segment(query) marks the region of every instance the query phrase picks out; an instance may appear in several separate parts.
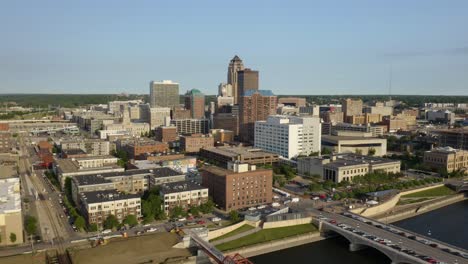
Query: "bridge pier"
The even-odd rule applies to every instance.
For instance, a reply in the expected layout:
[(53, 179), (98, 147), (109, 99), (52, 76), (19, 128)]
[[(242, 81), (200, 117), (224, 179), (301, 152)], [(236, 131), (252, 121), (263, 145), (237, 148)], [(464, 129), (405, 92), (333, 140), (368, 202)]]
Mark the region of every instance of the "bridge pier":
[(349, 251), (353, 252), (361, 250), (366, 248), (367, 246), (360, 244), (354, 243), (350, 243), (349, 246)]

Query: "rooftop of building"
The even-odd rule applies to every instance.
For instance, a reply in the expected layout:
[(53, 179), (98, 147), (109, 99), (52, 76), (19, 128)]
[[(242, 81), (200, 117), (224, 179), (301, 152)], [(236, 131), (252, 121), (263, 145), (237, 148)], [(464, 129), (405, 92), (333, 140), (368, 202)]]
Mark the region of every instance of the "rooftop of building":
[(267, 156), (278, 156), (278, 154), (267, 152), (259, 148), (248, 147), (236, 146), (222, 146), (218, 147), (210, 147), (203, 149), (211, 152), (221, 155), (232, 157), (236, 157), (240, 155), (241, 155), (245, 158), (254, 158), (258, 157), (259, 158)]
[(0, 179), (0, 214), (17, 212), (21, 212), (21, 199), (19, 183), (20, 184), (19, 178), (9, 178), (7, 179)]
[(364, 141), (362, 140), (369, 141), (382, 141), (387, 139), (385, 139), (374, 137), (364, 137), (346, 136), (340, 136), (326, 135), (322, 135), (322, 140), (338, 141), (343, 140), (347, 140)]
[(336, 167), (334, 168), (343, 167), (361, 165), (366, 165), (370, 164), (375, 165), (381, 164), (396, 163), (400, 163), (400, 161), (399, 160), (395, 160), (384, 158), (372, 156), (368, 156), (355, 154), (351, 153), (345, 153), (341, 154), (337, 154), (333, 156), (337, 159), (333, 161), (333, 157), (331, 157), (330, 163), (324, 165), (324, 166), (331, 167)]
[(432, 153), (447, 153), (445, 154), (454, 153), (458, 153), (467, 152), (467, 151), (459, 149), (452, 148), (452, 147), (447, 146), (445, 147), (441, 147), (435, 148), (431, 150), (425, 152)]
[(88, 204), (105, 202), (123, 200), (125, 199), (140, 198), (140, 194), (128, 194), (120, 192), (116, 190), (103, 190), (99, 191), (85, 192), (80, 193), (81, 199), (84, 200)]
[(267, 169), (256, 167), (255, 170), (249, 170), (241, 172), (236, 172), (233, 170), (232, 170), (222, 167), (211, 165), (213, 166), (205, 166), (200, 170), (204, 170), (209, 172), (217, 176), (224, 177), (222, 176), (234, 174), (246, 173), (256, 171), (269, 171), (269, 169)]
[(78, 185), (89, 185), (105, 183), (109, 181), (109, 178), (118, 177), (129, 177), (139, 175), (144, 175), (151, 176), (156, 178), (160, 178), (178, 176), (182, 175), (184, 174), (173, 169), (166, 167), (154, 167), (156, 168), (140, 169), (133, 169), (120, 172), (115, 172), (95, 173), (87, 175), (76, 176), (77, 181), (76, 181)]
[(111, 181), (105, 178), (101, 175), (92, 174), (90, 175), (84, 175), (73, 177), (73, 181), (79, 186), (83, 186), (100, 184), (111, 183)]
[(116, 164), (112, 163), (111, 162), (108, 166), (102, 167), (82, 168), (81, 169), (77, 160), (79, 158), (74, 158), (72, 159), (55, 159), (56, 166), (64, 173), (70, 173), (80, 171), (93, 171), (106, 169), (113, 168), (122, 168)]
[(256, 93), (258, 93), (263, 96), (275, 96), (275, 94), (270, 90), (248, 90), (244, 92), (244, 96), (251, 96)]
[(68, 155), (80, 155), (87, 154), (84, 150), (80, 149), (66, 149), (68, 150), (63, 150), (62, 152)]
[(163, 184), (161, 187), (161, 193), (166, 194), (182, 192), (198, 190), (207, 189), (207, 188), (200, 185), (194, 182), (190, 181), (182, 181), (180, 182), (176, 182)]

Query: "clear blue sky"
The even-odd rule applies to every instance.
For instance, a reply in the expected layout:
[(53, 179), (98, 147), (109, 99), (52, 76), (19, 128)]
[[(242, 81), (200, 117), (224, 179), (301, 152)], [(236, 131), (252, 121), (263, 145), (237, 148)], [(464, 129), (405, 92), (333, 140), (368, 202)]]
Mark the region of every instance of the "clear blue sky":
[(236, 54), (242, 58), (246, 66), (260, 71), (260, 89), (271, 89), (277, 94), (388, 94), (389, 68), (393, 73), (393, 94), (445, 94), (468, 95), (468, 1), (411, 0), (377, 1), (311, 1), (238, 0), (234, 1), (211, 0), (185, 1), (170, 0), (110, 1), (36, 1), (11, 0), (0, 3), (0, 93), (138, 93), (148, 93), (149, 80), (173, 79), (181, 84), (181, 93), (188, 89), (197, 88), (208, 94), (216, 94), (218, 83), (225, 82), (228, 62)]

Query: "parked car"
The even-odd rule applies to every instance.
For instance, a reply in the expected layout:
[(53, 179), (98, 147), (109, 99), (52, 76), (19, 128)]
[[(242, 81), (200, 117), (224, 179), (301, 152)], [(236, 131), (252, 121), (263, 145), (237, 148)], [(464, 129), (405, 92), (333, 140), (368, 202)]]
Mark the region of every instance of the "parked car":
[(154, 232), (158, 230), (157, 228), (153, 227), (150, 228), (145, 231), (149, 233), (150, 232)]
[(211, 219), (212, 222), (217, 222), (221, 221), (221, 218), (217, 217), (214, 217), (212, 218)]
[(103, 234), (108, 234), (112, 232), (112, 230), (110, 229), (106, 229), (101, 232)]

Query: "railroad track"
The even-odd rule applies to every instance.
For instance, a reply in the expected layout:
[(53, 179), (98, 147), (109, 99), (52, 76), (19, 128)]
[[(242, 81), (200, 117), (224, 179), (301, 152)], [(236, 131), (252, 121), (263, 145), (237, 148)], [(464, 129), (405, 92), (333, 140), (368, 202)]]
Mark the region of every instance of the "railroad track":
[[(58, 216), (54, 217), (51, 211), (52, 203), (49, 203), (47, 199), (40, 200), (37, 204), (38, 207), (41, 207), (48, 217), (53, 237), (52, 238), (53, 243), (56, 247), (57, 251), (58, 262), (61, 264), (71, 264), (71, 262), (66, 251), (66, 247), (64, 247), (63, 242), (65, 241), (61, 235), (60, 231), (57, 227), (55, 220), (60, 219)], [(30, 169), (30, 164), (28, 164), (27, 159), (22, 159), (23, 165), (26, 171), (26, 178), (29, 173), (30, 181), (33, 185), (37, 192), (42, 196), (44, 196), (43, 190), (45, 186), (39, 186), (45, 183), (40, 184), (36, 181), (40, 181), (37, 176), (32, 176)]]

